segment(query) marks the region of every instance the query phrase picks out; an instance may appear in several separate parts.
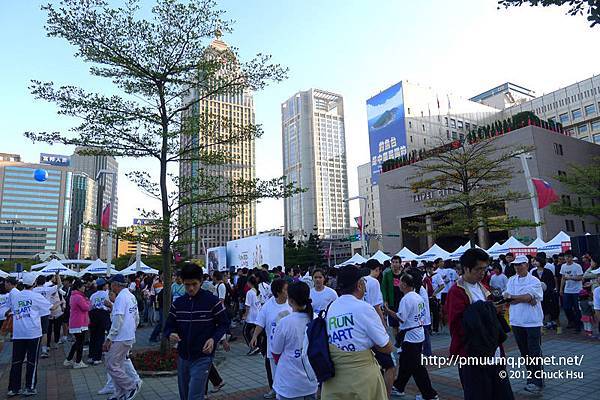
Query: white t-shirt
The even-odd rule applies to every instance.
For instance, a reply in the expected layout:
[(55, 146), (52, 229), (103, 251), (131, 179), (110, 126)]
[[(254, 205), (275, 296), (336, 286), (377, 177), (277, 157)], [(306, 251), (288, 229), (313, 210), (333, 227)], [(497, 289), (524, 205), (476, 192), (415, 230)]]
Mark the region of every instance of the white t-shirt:
[(556, 269), (554, 264), (550, 263), (546, 263), (545, 268), (549, 270), (554, 274), (552, 275), (556, 275)]
[(9, 294), (7, 293), (5, 294), (0, 294), (0, 321), (6, 320), (6, 315), (5, 317), (6, 312), (10, 309)]
[(90, 300), (90, 310), (95, 309), (100, 309), (108, 311), (110, 309), (104, 305), (104, 301), (108, 299), (109, 298), (109, 294), (108, 290), (103, 291), (99, 290), (97, 291), (91, 295)]
[(503, 273), (499, 275), (495, 274), (491, 275), (490, 280), (490, 286), (493, 288), (499, 289), (502, 293), (503, 292), (505, 291), (508, 280), (508, 278)]
[(134, 293), (136, 291), (136, 287), (137, 287), (135, 282), (131, 282), (128, 287), (130, 292)]
[(528, 303), (523, 303), (511, 304), (509, 310), (509, 319), (511, 326), (524, 327), (542, 327), (544, 318), (541, 303), (543, 296), (543, 292), (540, 280), (529, 273), (523, 277), (515, 275), (510, 278), (508, 282), (506, 291), (514, 296), (528, 294), (532, 296), (536, 299), (536, 304), (532, 306)]
[(49, 301), (45, 299), (42, 295), (31, 290), (25, 290), (11, 295), (11, 301), (13, 317), (13, 339), (34, 339), (42, 336), (41, 320), (41, 316), (45, 315), (49, 315), (49, 311), (52, 305)]
[(136, 325), (136, 315), (138, 314), (137, 301), (132, 293), (128, 290), (121, 290), (115, 300), (112, 310), (111, 317), (118, 315), (123, 315), (124, 317), (121, 327), (117, 335), (114, 339), (115, 342), (120, 341), (126, 341), (135, 340)]
[(352, 295), (343, 295), (333, 302), (330, 307), (326, 317), (327, 321), (327, 331), (329, 338), (329, 342), (343, 351), (361, 351), (370, 349), (374, 346), (384, 347), (389, 341), (389, 337), (375, 309), (370, 305)]
[(267, 358), (272, 358), (272, 343), (276, 328), (280, 320), (293, 312), (287, 301), (282, 304), (278, 304), (275, 298), (271, 297), (261, 308), (255, 325), (261, 326), (264, 330), (267, 337)]
[(246, 318), (246, 322), (254, 324), (257, 322), (259, 312), (261, 308), (261, 304), (256, 293), (256, 289), (251, 289), (246, 293), (245, 305), (248, 310)]
[(400, 326), (401, 331), (411, 328), (415, 328), (406, 332), (404, 341), (414, 343), (420, 343), (425, 340), (425, 336), (423, 326), (426, 313), (424, 300), (420, 295), (413, 291), (403, 296), (400, 302), (397, 314), (401, 321)]
[(366, 286), (365, 294), (363, 300), (369, 304), (374, 307), (379, 305), (379, 306), (383, 305), (383, 298), (382, 293), (380, 288), (380, 284), (378, 280), (370, 276), (365, 276), (366, 283), (365, 288)]
[(427, 290), (423, 285), (420, 289), (419, 294), (423, 300), (425, 305), (425, 312), (426, 310), (425, 317), (423, 323), (424, 327), (425, 326), (431, 325), (431, 314), (429, 304), (429, 299)]
[(261, 304), (262, 305), (263, 305), (272, 297), (273, 297), (270, 285), (264, 282), (263, 282), (258, 285), (258, 298)]
[(469, 292), (471, 295), (471, 303), (473, 303), (477, 301), (486, 301), (486, 299), (481, 287), (478, 283), (472, 284), (465, 281), (463, 281), (464, 286), (468, 288)]
[[(309, 318), (305, 313), (293, 312), (281, 320), (277, 326), (272, 345), (272, 349), (273, 353), (281, 355), (278, 362), (275, 372), (273, 388), (277, 394), (286, 398), (294, 398), (307, 396), (317, 393), (318, 383), (314, 378), (314, 373), (307, 374), (305, 367), (310, 368), (310, 365), (305, 366), (302, 360), (303, 344), (306, 327), (309, 322)], [(310, 375), (313, 379), (309, 378)]]
[(583, 270), (580, 264), (574, 263), (567, 265), (566, 263), (561, 266), (560, 272), (562, 276), (563, 274), (563, 279), (565, 281), (564, 288), (564, 293), (573, 294), (578, 294), (582, 289), (582, 281), (569, 280), (565, 280), (564, 279), (565, 276), (574, 276), (583, 275)]
[(338, 297), (337, 293), (332, 289), (330, 287), (324, 286), (323, 290), (318, 291), (314, 288), (310, 290), (310, 297), (312, 302), (312, 306), (315, 313), (318, 314), (321, 310), (325, 310), (329, 304), (337, 299)]
[(217, 297), (221, 300), (225, 300), (227, 290), (226, 289), (226, 284), (222, 282), (216, 285), (216, 293)]
[[(31, 290), (43, 296), (49, 303), (53, 305), (61, 301), (58, 295), (58, 286), (55, 285), (51, 286), (47, 286), (46, 285), (39, 287), (35, 287)], [(49, 309), (47, 314), (41, 314), (41, 316), (46, 316), (51, 314)]]
[(455, 270), (451, 268), (445, 269), (440, 267), (436, 272), (432, 279), (432, 285), (435, 292), (439, 287), (443, 286), (443, 289), (435, 296), (439, 299), (441, 299), (441, 293), (447, 293), (458, 278), (458, 276)]
[(600, 311), (600, 286), (596, 288), (595, 288), (593, 292), (593, 306), (594, 310), (599, 311)]

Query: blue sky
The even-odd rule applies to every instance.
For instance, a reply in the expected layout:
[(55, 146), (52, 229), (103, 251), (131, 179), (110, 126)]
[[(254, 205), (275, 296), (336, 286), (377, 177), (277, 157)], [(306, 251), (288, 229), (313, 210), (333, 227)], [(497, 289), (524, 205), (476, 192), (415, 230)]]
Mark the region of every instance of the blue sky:
[[(241, 56), (247, 58), (259, 52), (271, 53), (276, 61), (290, 68), (289, 79), (255, 94), (256, 120), (264, 126), (265, 134), (257, 144), (257, 175), (266, 179), (281, 173), (281, 143), (280, 104), (298, 90), (318, 87), (344, 95), (350, 195), (357, 193), (356, 167), (369, 159), (365, 99), (401, 80), (405, 79), (449, 90), (458, 95), (469, 97), (506, 81), (525, 86), (541, 94), (600, 73), (600, 53), (594, 49), (600, 41), (600, 28), (590, 29), (583, 17), (569, 17), (560, 9), (523, 8), (510, 10), (497, 10), (495, 0), (380, 0), (376, 1), (344, 0), (227, 0), (219, 3), (236, 22), (234, 32), (223, 39), (240, 50)], [(0, 65), (1, 88), (0, 105), (0, 152), (18, 152), (28, 161), (37, 161), (40, 152), (71, 153), (71, 149), (30, 143), (21, 135), (25, 130), (65, 130), (74, 122), (56, 115), (54, 106), (33, 100), (27, 88), (30, 79), (51, 80), (60, 84), (68, 83), (99, 90), (111, 90), (106, 82), (91, 80), (83, 63), (72, 57), (74, 50), (65, 41), (46, 37), (43, 27), (45, 16), (39, 9), (40, 1), (34, 0), (0, 2), (0, 46), (3, 56)], [(153, 206), (137, 193), (137, 189), (121, 174), (119, 224), (130, 224), (137, 206)], [(268, 229), (283, 225), (283, 206), (281, 201), (265, 201), (258, 206), (258, 229)], [(121, 159), (121, 172), (144, 166), (153, 171), (153, 164)], [(353, 216), (358, 214), (358, 209), (352, 209)]]

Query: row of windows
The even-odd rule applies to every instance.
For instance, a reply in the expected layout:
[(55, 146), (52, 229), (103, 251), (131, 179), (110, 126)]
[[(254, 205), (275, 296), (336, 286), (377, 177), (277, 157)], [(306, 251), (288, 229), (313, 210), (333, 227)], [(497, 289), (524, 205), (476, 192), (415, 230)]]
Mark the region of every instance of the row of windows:
[[(582, 109), (578, 108), (571, 111), (571, 114), (567, 113), (563, 113), (559, 115), (559, 120), (562, 125), (567, 124), (572, 119), (574, 121), (583, 117)], [(597, 108), (596, 104), (589, 104), (584, 106), (583, 110), (586, 116), (590, 116), (597, 113)]]
[(561, 99), (552, 103), (537, 108), (532, 111), (536, 112), (537, 114), (568, 105), (571, 103), (575, 103), (578, 100), (583, 100), (584, 98), (588, 98), (594, 96), (600, 92), (600, 87), (598, 88), (593, 88), (589, 90), (583, 91), (585, 92), (574, 95), (568, 96), (564, 99)]
[(38, 191), (49, 192), (59, 192), (60, 188), (61, 187), (36, 187), (30, 186), (11, 183), (6, 183), (3, 187), (10, 189), (28, 189), (30, 193), (22, 192), (24, 194), (29, 194), (33, 196), (36, 196)]
[[(575, 232), (575, 221), (570, 219), (566, 219), (565, 222), (565, 227), (567, 232)], [(581, 228), (584, 233), (590, 233), (587, 230), (586, 224), (584, 220), (581, 220)], [(600, 224), (595, 224), (595, 233), (600, 233)]]
[[(7, 191), (6, 191), (4, 195), (3, 197), (3, 201), (9, 201), (28, 202), (32, 201), (32, 197), (23, 197), (11, 195), (6, 193)], [(58, 198), (54, 196), (50, 198), (36, 196), (35, 199), (36, 203), (40, 202), (45, 203), (54, 203), (54, 207), (58, 204), (59, 200)]]
[(20, 210), (23, 207), (30, 207), (29, 209), (27, 208), (23, 208), (24, 211), (27, 211), (31, 209), (31, 208), (36, 209), (44, 208), (47, 209), (51, 209), (56, 210), (58, 206), (58, 204), (57, 203), (53, 204), (39, 204), (37, 203), (37, 199), (35, 199), (36, 203), (32, 203), (30, 198), (27, 203), (19, 203), (7, 201), (3, 201), (2, 204), (2, 208), (9, 207), (7, 208), (15, 207), (19, 207)]

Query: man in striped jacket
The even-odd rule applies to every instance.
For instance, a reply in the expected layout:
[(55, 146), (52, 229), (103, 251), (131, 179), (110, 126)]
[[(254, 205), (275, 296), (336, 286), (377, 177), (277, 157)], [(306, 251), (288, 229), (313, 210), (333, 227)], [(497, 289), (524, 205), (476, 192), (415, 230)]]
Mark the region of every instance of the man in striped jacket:
[(181, 275), (185, 288), (186, 294), (176, 299), (172, 305), (166, 323), (164, 335), (177, 344), (178, 354), (178, 386), (181, 400), (203, 400), (208, 372), (213, 360), (216, 346), (225, 334), (230, 324), (224, 305), (217, 297), (205, 290), (201, 289), (203, 276), (201, 267), (189, 264), (184, 266), (181, 271)]

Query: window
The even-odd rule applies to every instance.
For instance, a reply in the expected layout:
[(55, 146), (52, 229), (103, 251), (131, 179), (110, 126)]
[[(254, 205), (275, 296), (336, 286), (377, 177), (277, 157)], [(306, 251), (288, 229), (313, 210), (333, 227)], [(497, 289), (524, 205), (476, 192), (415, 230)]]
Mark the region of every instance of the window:
[(426, 138), (422, 139), (424, 140), (424, 145), (426, 145), (427, 141), (426, 143)]
[(593, 142), (597, 144), (600, 144), (600, 134), (598, 134), (593, 136)]
[(578, 126), (578, 133), (581, 134), (587, 134), (588, 130), (588, 128), (587, 124), (583, 124)]
[(457, 140), (458, 138), (457, 132), (456, 131), (452, 131), (452, 138), (453, 140)]
[(425, 131), (426, 131), (425, 124), (422, 124), (422, 130)]
[(581, 109), (575, 109), (570, 113), (572, 113), (572, 117), (574, 120), (578, 119), (582, 117)]
[(412, 128), (412, 123), (413, 122), (409, 121), (409, 128)]
[(410, 136), (410, 142), (413, 143), (413, 138), (414, 137)]
[(586, 230), (586, 227), (585, 222), (583, 219), (581, 222), (582, 228), (582, 230), (585, 234)]
[(561, 144), (555, 143), (554, 144), (554, 148), (555, 154), (563, 156), (563, 148)]
[(565, 176), (567, 175), (565, 171), (559, 170), (558, 171), (558, 176)]
[(456, 121), (455, 119), (451, 119), (450, 121), (451, 125), (452, 128), (456, 128)]
[(567, 206), (571, 206), (571, 200), (569, 195), (561, 195), (561, 200), (562, 204)]
[(596, 105), (594, 104), (589, 104), (584, 107), (585, 113), (586, 115), (590, 115), (595, 113), (596, 111)]
[[(446, 130), (446, 135), (447, 139), (450, 139), (451, 135), (450, 137), (450, 131), (448, 130)], [(600, 135), (598, 135), (599, 136), (600, 138)]]
[(600, 131), (600, 120), (595, 120), (597, 121), (593, 121), (591, 125), (591, 129), (594, 131)]
[(465, 135), (463, 133), (459, 133), (459, 138), (460, 140), (464, 140), (465, 139)]
[(463, 121), (460, 121), (459, 119), (458, 123), (458, 127), (459, 129), (463, 129)]
[(444, 117), (445, 122), (445, 126), (448, 126), (448, 118), (446, 117)]
[(559, 115), (559, 119), (561, 124), (565, 124), (565, 123), (569, 122), (569, 115), (566, 113)]
[(410, 107), (407, 108), (408, 115), (410, 115), (411, 111), (410, 113)]
[(470, 123), (466, 122), (465, 124), (465, 128), (468, 132), (470, 129)]
[(572, 220), (565, 220), (566, 230), (568, 232), (574, 232), (575, 230), (574, 225), (574, 221)]

